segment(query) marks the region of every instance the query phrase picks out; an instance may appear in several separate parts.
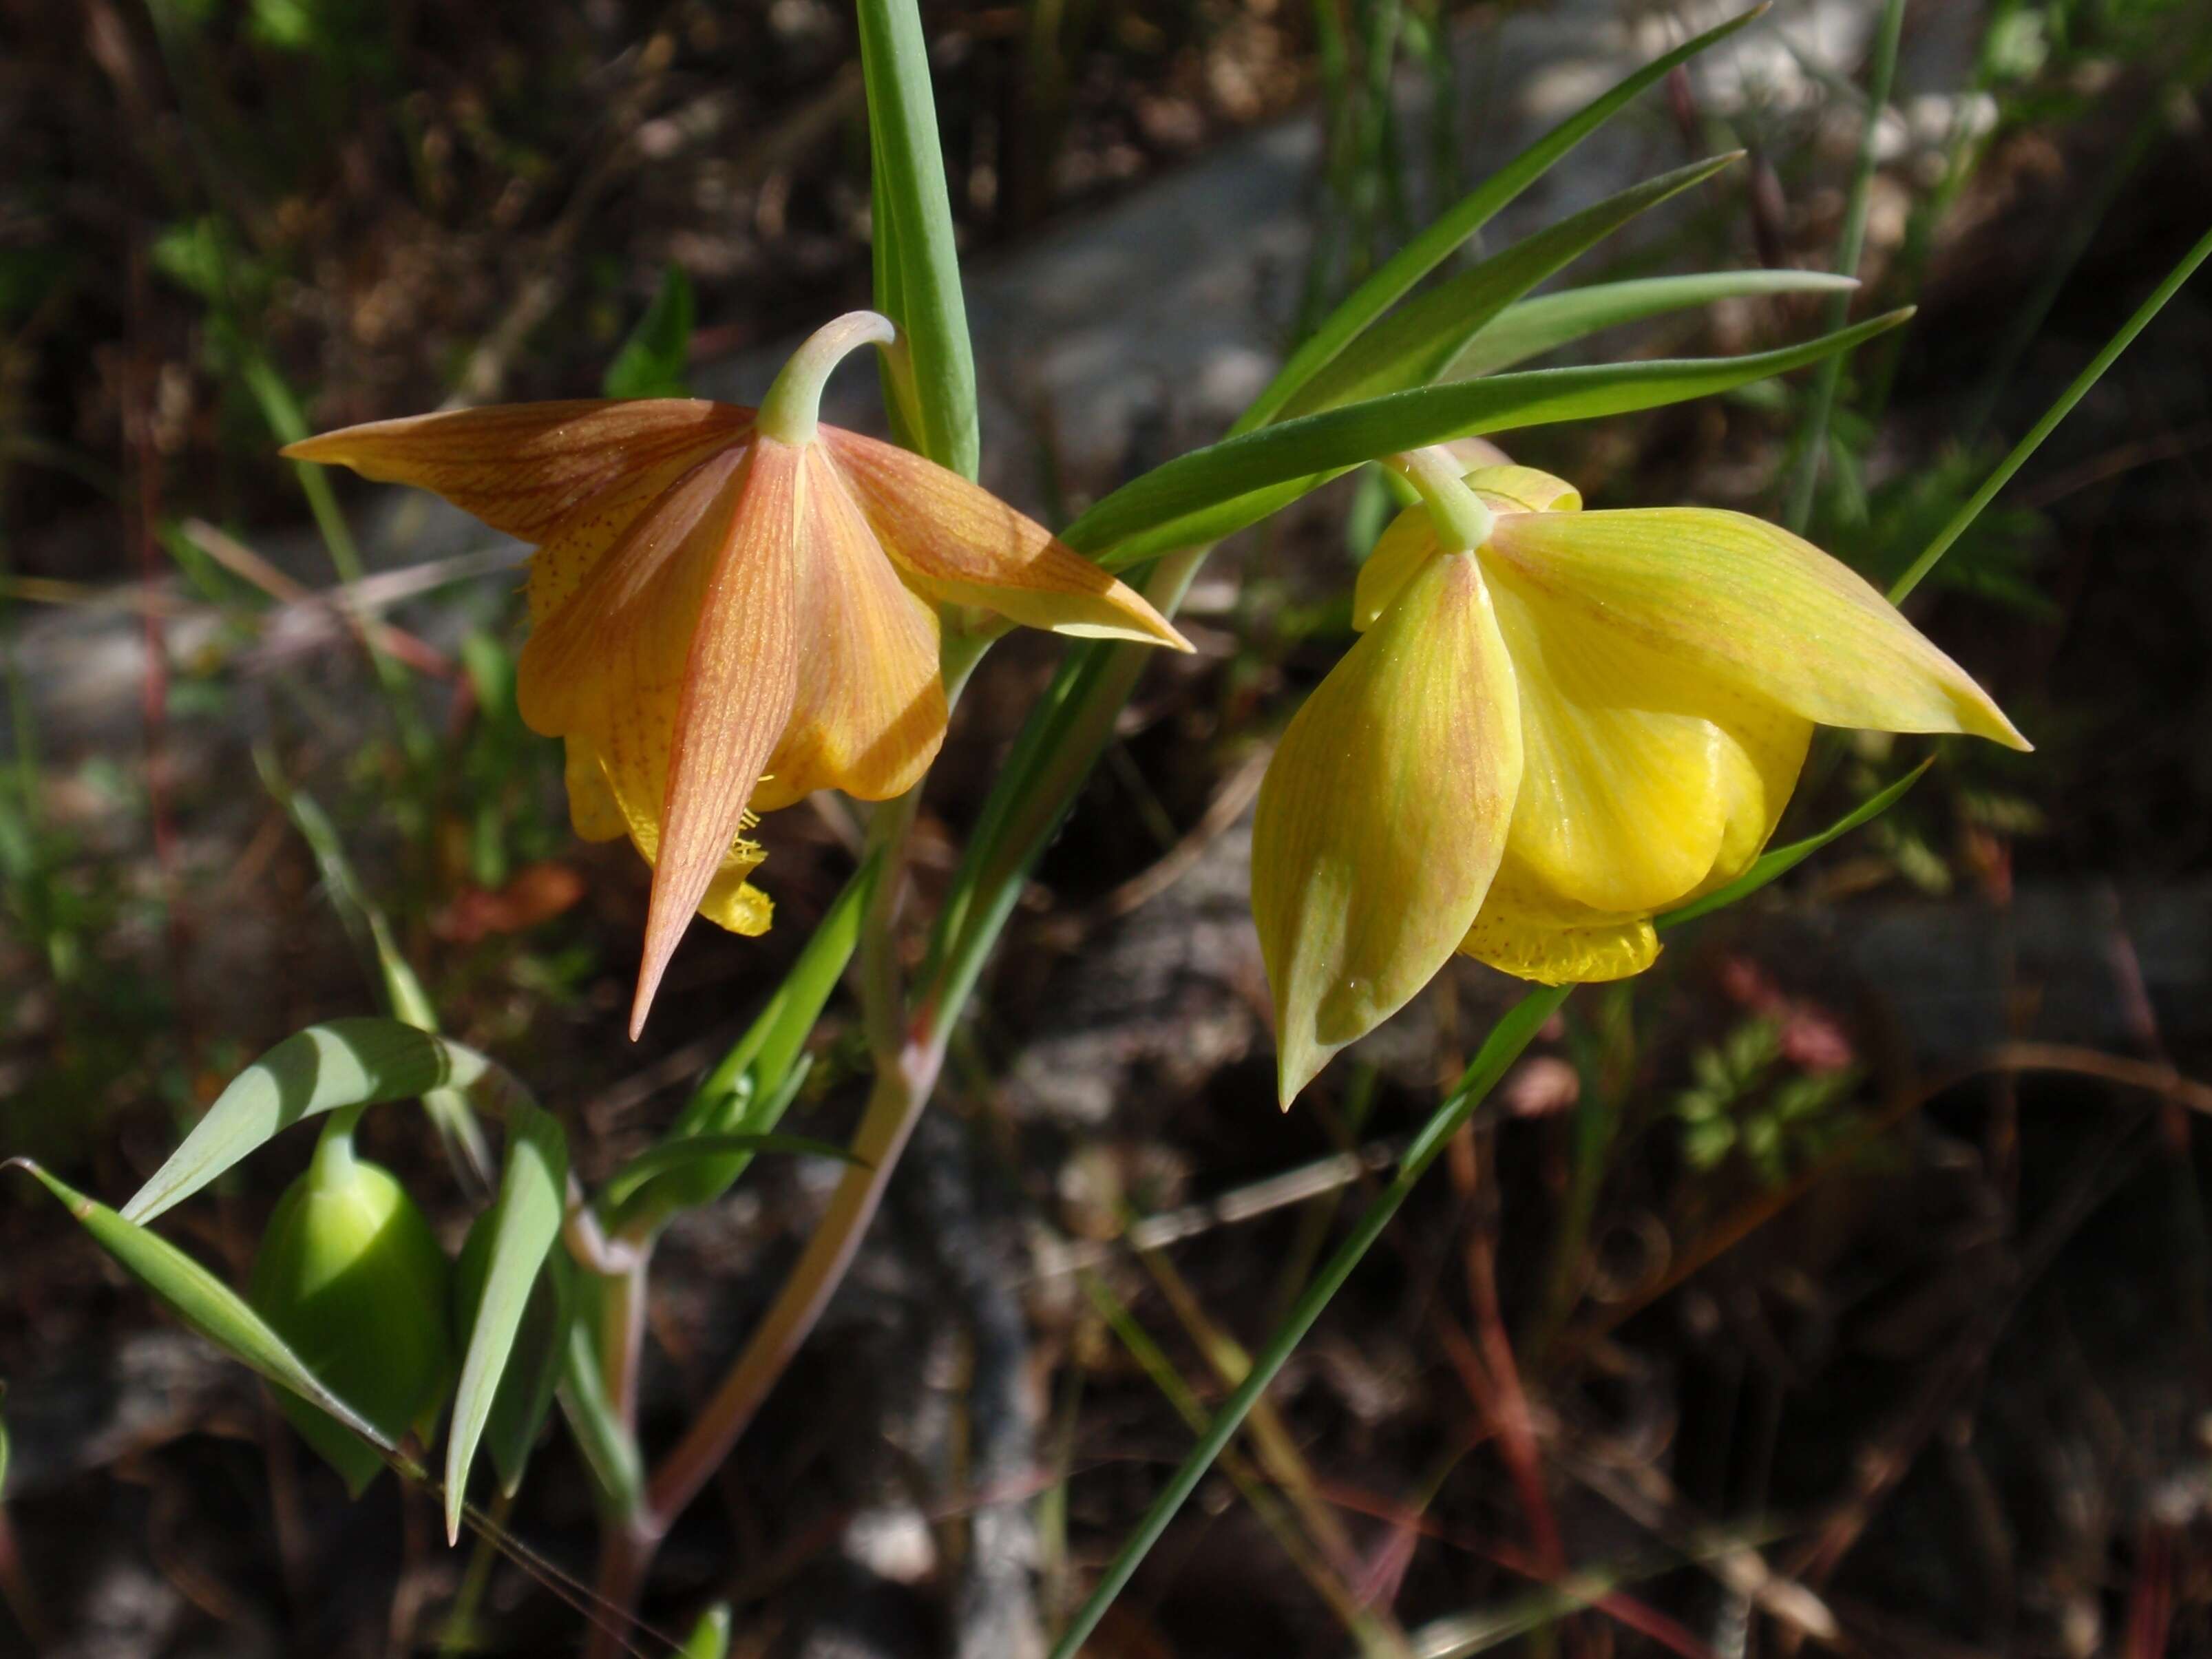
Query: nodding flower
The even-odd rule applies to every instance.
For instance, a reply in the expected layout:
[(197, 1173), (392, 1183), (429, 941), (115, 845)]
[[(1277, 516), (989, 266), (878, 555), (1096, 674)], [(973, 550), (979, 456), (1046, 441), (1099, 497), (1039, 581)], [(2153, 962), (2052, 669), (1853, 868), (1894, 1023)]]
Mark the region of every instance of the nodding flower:
[(905, 449), (818, 422), (819, 394), (835, 364), (860, 345), (897, 346), (889, 320), (864, 311), (834, 320), (801, 345), (757, 410), (697, 400), (572, 401), (490, 407), (359, 425), (288, 446), (285, 454), (425, 489), (535, 547), (527, 586), (532, 629), (518, 665), (519, 708), (532, 729), (565, 740), (570, 813), (580, 836), (602, 841), (626, 834), (654, 869), (644, 949), (630, 1024), (636, 1036), (677, 944), (695, 912), (743, 934), (766, 931), (772, 906), (748, 879), (765, 854), (744, 833), (757, 815), (830, 787), (870, 801), (898, 795), (917, 783), (942, 744), (948, 708), (939, 674), (939, 605), (977, 606), (1008, 621), (1067, 634), (1190, 647), (1140, 596), (978, 485)]
[(1983, 690), (1856, 574), (1799, 538), (1741, 514), (1690, 507), (1588, 512), (1566, 483), (1523, 466), (1479, 466), (1429, 450), (1396, 462), (1423, 497), (1388, 527), (1358, 577), (1353, 621), (1363, 635), (1291, 720), (1263, 781), (1255, 818), (1252, 901), (1277, 1014), (1279, 1093), (1285, 1106), (1338, 1049), (1370, 1031), (1418, 993), (1455, 951), (1542, 984), (1620, 979), (1648, 968), (1659, 951), (1652, 919), (1742, 874), (1765, 847), (1796, 785), (1814, 724), (1904, 732), (1971, 732), (2023, 750), (2030, 746)]

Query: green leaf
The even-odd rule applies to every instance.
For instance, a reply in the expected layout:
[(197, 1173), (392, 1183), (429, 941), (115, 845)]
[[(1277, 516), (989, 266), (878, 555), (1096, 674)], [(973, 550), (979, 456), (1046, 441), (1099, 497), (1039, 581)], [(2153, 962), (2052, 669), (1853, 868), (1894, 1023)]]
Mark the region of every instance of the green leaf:
[(1429, 226), (1349, 295), (1300, 347), (1234, 427), (1231, 435), (1253, 430), (1273, 420), (1303, 388), (1390, 307), (1498, 212), (1634, 98), (1674, 68), (1753, 21), (1767, 9), (1763, 4), (1684, 44), (1637, 70), (1539, 140)]
[(781, 1089), (856, 949), (860, 923), (879, 863), (872, 858), (854, 872), (814, 930), (799, 957), (753, 1022), (700, 1084), (673, 1125), (672, 1135), (740, 1128), (762, 1129), (769, 1125), (725, 1120), (729, 1099), (746, 1078), (755, 1096), (764, 1097)]
[(1934, 762), (1931, 757), (1816, 835), (1762, 854), (1744, 874), (1730, 883), (1655, 920), (1655, 926), (1662, 932), (1732, 904), (1778, 878), (1828, 843), (1879, 817), (1905, 795), (1925, 774)]
[(1732, 357), (1655, 361), (1538, 370), (1407, 391), (1281, 422), (1172, 459), (1104, 497), (1064, 532), (1062, 539), (1115, 570), (1176, 547), (1201, 544), (1259, 520), (1361, 462), (1461, 436), (1636, 411), (1711, 394), (1814, 363), (1902, 323), (1913, 313), (1905, 307), (1791, 347)]
[[(565, 1250), (552, 1248), (532, 1285), (512, 1354), (498, 1386), (483, 1438), (506, 1496), (513, 1497), (519, 1488), (562, 1374), (574, 1302), (576, 1269)], [(468, 1336), (470, 1311), (479, 1304), (491, 1251), (495, 1209), (479, 1214), (465, 1243), (456, 1273), (456, 1300), (460, 1330)]]
[(1490, 374), (1553, 350), (1596, 332), (1673, 311), (1695, 307), (1730, 298), (1801, 292), (1846, 292), (1856, 287), (1856, 280), (1827, 273), (1779, 270), (1747, 270), (1635, 279), (1596, 284), (1528, 299), (1509, 307), (1474, 337), (1447, 368), (1443, 378), (1457, 380)]
[(505, 1112), (528, 1104), (527, 1094), (506, 1070), (476, 1051), (396, 1020), (363, 1018), (336, 1020), (309, 1027), (282, 1042), (234, 1078), (181, 1145), (123, 1209), (131, 1222), (149, 1222), (212, 1182), (286, 1127), (325, 1111), (415, 1097), (441, 1087), (485, 1090), (488, 1104)]
[(672, 262), (665, 264), (655, 297), (606, 370), (601, 386), (605, 396), (614, 398), (680, 398), (690, 396), (687, 380), (690, 341), (695, 325), (695, 296), (688, 276), (680, 266)]
[(1431, 383), (1441, 375), (1466, 346), (1511, 302), (1650, 208), (1706, 179), (1739, 157), (1739, 152), (1697, 162), (1626, 190), (1524, 240), (1452, 278), (1389, 316), (1316, 375), (1283, 410), (1286, 418)]
[(185, 1325), (271, 1383), (316, 1405), (369, 1443), (388, 1453), (395, 1449), (366, 1419), (321, 1383), (306, 1364), (246, 1303), (197, 1261), (157, 1235), (64, 1184), (31, 1160), (17, 1158), (1, 1167), (19, 1167), (31, 1174), (70, 1211), (103, 1249), (173, 1311)]
[(913, 439), (921, 453), (973, 479), (981, 457), (975, 380), (924, 34), (915, 0), (859, 0), (858, 16), (866, 96), (870, 124), (878, 305), (899, 328), (912, 367), (915, 398)]
[(779, 1150), (845, 1156), (844, 1148), (769, 1133), (795, 1097), (806, 1070), (803, 1048), (852, 957), (878, 864), (872, 858), (855, 872), (817, 927), (799, 958), (762, 1012), (698, 1086), (661, 1144), (641, 1155), (611, 1180), (600, 1195), (602, 1212), (611, 1230), (632, 1237), (650, 1233), (678, 1212), (714, 1202), (739, 1178), (758, 1150)]
[(597, 1346), (599, 1280), (580, 1273), (574, 1282), (577, 1305), (568, 1324), (557, 1395), (572, 1432), (599, 1488), (603, 1518), (611, 1524), (626, 1524), (642, 1511), (645, 1476), (637, 1442), (608, 1400)]
[(458, 1540), (470, 1467), (490, 1417), (547, 1255), (558, 1236), (564, 1212), (568, 1165), (565, 1136), (557, 1121), (535, 1107), (517, 1101), (507, 1111), (507, 1156), (500, 1194), (488, 1218), (491, 1231), (482, 1290), (467, 1322), (470, 1333), (453, 1407), (445, 1472), (445, 1511), (449, 1543)]

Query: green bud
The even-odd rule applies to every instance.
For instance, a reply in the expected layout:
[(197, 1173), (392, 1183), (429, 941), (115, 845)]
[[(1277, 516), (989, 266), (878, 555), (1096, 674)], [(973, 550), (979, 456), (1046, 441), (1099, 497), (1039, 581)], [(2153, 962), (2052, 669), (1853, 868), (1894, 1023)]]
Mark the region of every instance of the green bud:
[[(452, 1268), (420, 1209), (390, 1171), (354, 1157), (349, 1132), (327, 1133), (309, 1169), (280, 1199), (255, 1257), (247, 1298), (320, 1382), (396, 1442), (413, 1425), (428, 1438), (453, 1377)], [(319, 1409), (280, 1389), (278, 1404), (301, 1436), (338, 1471), (356, 1498), (384, 1466), (377, 1452)]]

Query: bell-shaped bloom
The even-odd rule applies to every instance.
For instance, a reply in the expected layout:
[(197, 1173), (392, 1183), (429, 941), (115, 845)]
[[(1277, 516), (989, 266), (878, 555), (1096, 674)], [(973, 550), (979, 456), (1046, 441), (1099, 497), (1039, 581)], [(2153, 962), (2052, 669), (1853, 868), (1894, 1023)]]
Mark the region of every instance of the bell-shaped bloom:
[(1466, 473), (1487, 530), (1469, 550), (1449, 551), (1426, 503), (1408, 508), (1385, 532), (1359, 574), (1353, 609), (1360, 638), (1291, 721), (1259, 794), (1254, 836), (1253, 906), (1276, 1009), (1281, 1093), (1285, 1105), (1337, 1049), (1366, 1034), (1410, 1000), (1456, 951), (1543, 984), (1620, 978), (1648, 968), (1660, 948), (1651, 919), (1741, 875), (1765, 845), (1795, 786), (1814, 724), (1904, 732), (1969, 732), (2021, 750), (2029, 746), (1984, 692), (1859, 576), (1800, 538), (1742, 514), (1690, 508), (1585, 512), (1571, 486), (1531, 469), (1501, 465)]
[(848, 350), (893, 339), (886, 320), (863, 312), (830, 324), (805, 345), (758, 410), (698, 400), (576, 401), (483, 408), (360, 425), (289, 446), (285, 454), (432, 490), (495, 528), (535, 544), (527, 586), (532, 630), (519, 660), (518, 704), (528, 725), (567, 744), (567, 784), (574, 828), (587, 840), (627, 836), (654, 868), (643, 961), (631, 1020), (635, 1036), (677, 943), (695, 911), (742, 934), (765, 931), (771, 905), (746, 879), (764, 855), (744, 834), (757, 815), (830, 787), (872, 801), (900, 794), (918, 782), (942, 742), (948, 715), (939, 664), (939, 605), (976, 606), (1031, 627), (1190, 647), (1141, 597), (976, 484), (908, 451), (816, 421), (822, 380)]

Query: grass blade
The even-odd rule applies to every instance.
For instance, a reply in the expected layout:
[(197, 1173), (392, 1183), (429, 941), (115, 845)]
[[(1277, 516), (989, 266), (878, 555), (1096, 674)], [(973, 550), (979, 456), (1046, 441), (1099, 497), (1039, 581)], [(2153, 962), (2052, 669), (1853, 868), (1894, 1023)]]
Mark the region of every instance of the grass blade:
[[(484, 1429), (484, 1444), (499, 1477), (502, 1494), (510, 1498), (516, 1493), (560, 1378), (574, 1306), (576, 1267), (565, 1250), (552, 1249), (536, 1277)], [(455, 1326), (467, 1345), (486, 1280), (499, 1213), (496, 1206), (478, 1214), (465, 1242), (455, 1272)]]
[(507, 1114), (507, 1155), (500, 1194), (491, 1212), (489, 1262), (469, 1326), (471, 1334), (454, 1401), (445, 1471), (445, 1515), (449, 1545), (458, 1540), (470, 1467), (489, 1418), (547, 1255), (558, 1236), (564, 1211), (568, 1161), (564, 1133), (556, 1120), (533, 1106), (518, 1101)]
[(673, 1126), (672, 1135), (738, 1128), (761, 1129), (769, 1125), (721, 1122), (729, 1099), (745, 1078), (756, 1096), (771, 1095), (782, 1087), (853, 956), (879, 860), (872, 857), (854, 872), (816, 927), (796, 963), (750, 1025), (697, 1087)]
[(2208, 231), (2175, 267), (2006, 458), (1890, 590), (1891, 601), (1900, 605), (1933, 568), (1996, 495), (2212, 252), (2212, 231)]
[(1409, 1147), (1395, 1176), (1374, 1201), (1256, 1356), (1249, 1373), (1215, 1414), (1206, 1431), (1133, 1531), (1054, 1646), (1052, 1659), (1074, 1659), (1096, 1625), (1335, 1293), (1385, 1228), (1445, 1145), (1569, 994), (1571, 986), (1534, 991), (1500, 1018), (1462, 1079)]
[(847, 1146), (809, 1137), (773, 1133), (729, 1133), (700, 1134), (655, 1146), (635, 1158), (605, 1182), (602, 1201), (617, 1206), (658, 1176), (690, 1167), (702, 1161), (719, 1163), (741, 1153), (748, 1163), (752, 1156), (765, 1153), (823, 1158), (847, 1163), (858, 1161)]

